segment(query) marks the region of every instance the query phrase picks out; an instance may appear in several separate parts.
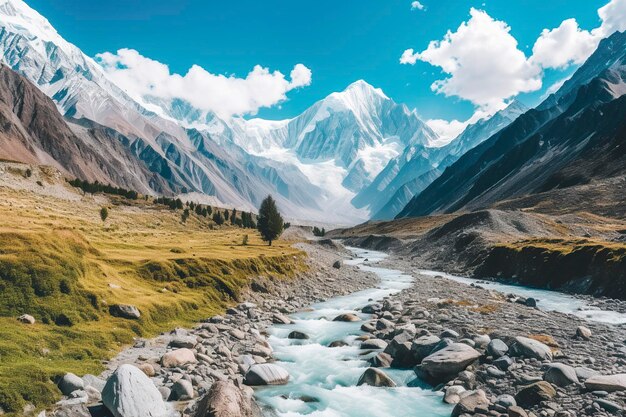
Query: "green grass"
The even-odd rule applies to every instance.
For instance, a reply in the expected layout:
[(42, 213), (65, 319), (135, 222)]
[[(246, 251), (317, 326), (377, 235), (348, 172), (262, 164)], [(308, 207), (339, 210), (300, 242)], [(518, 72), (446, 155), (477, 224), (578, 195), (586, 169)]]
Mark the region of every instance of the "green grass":
[[(39, 409), (49, 406), (59, 399), (60, 393), (53, 381), (66, 372), (99, 374), (103, 369), (102, 360), (112, 357), (139, 336), (150, 337), (178, 326), (187, 326), (222, 311), (237, 300), (253, 276), (290, 277), (304, 269), (303, 254), (284, 242), (275, 242), (271, 248), (265, 245), (254, 231), (225, 227), (210, 230), (208, 220), (192, 214), (185, 225), (181, 223), (179, 213), (138, 205), (127, 206), (117, 199), (112, 201), (106, 226), (98, 219), (102, 201), (68, 201), (0, 187), (0, 218), (9, 220), (0, 224), (0, 406), (9, 416), (21, 415), (25, 404), (33, 404)], [(111, 304), (131, 304), (138, 307), (142, 314), (140, 320), (127, 320), (113, 317), (107, 312)], [(33, 315), (37, 321), (35, 325), (22, 324), (15, 318), (24, 313)], [(249, 246), (239, 245), (244, 234), (251, 236)]]

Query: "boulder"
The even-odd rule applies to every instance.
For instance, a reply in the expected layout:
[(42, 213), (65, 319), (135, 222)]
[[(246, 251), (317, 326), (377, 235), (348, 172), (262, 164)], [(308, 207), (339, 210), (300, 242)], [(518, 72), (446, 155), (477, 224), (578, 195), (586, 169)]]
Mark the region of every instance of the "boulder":
[(508, 409), (509, 407), (516, 406), (517, 404), (515, 399), (513, 396), (506, 394), (502, 394), (497, 397), (495, 403), (496, 404)]
[(411, 348), (416, 364), (421, 362), (423, 359), (431, 354), (436, 346), (440, 343), (441, 339), (439, 337), (432, 335), (428, 336), (424, 336), (420, 337), (413, 341)]
[(383, 368), (390, 367), (392, 363), (393, 359), (389, 354), (382, 352), (380, 352), (375, 356), (370, 359), (370, 362), (371, 366), (376, 367), (381, 367)]
[(508, 356), (505, 355), (493, 361), (493, 365), (502, 370), (505, 371), (513, 364), (513, 360)]
[(534, 308), (537, 307), (537, 300), (534, 298), (530, 297), (525, 300), (525, 304), (526, 306)]
[(448, 404), (457, 404), (460, 400), (462, 394), (466, 392), (466, 390), (463, 386), (459, 385), (452, 385), (446, 389), (443, 401)]
[(617, 374), (613, 375), (595, 375), (588, 378), (585, 382), (585, 386), (588, 390), (593, 391), (605, 391), (609, 392), (622, 391), (626, 391), (626, 374)]
[(133, 319), (135, 320), (140, 318), (141, 314), (138, 308), (132, 305), (115, 304), (109, 307), (109, 312), (112, 316), (117, 317), (128, 319)]
[(71, 394), (72, 392), (83, 389), (85, 385), (83, 379), (72, 373), (66, 373), (58, 382), (58, 388), (63, 394), (67, 396)]
[(543, 401), (549, 401), (556, 395), (556, 391), (551, 384), (545, 381), (541, 381), (522, 387), (515, 397), (516, 402), (521, 406), (525, 408), (530, 408), (538, 404)]
[(575, 369), (577, 377), (579, 380), (584, 381), (593, 376), (601, 374), (599, 373), (601, 372), (584, 367), (576, 367)]
[(272, 316), (272, 322), (275, 324), (291, 324), (293, 323), (292, 320), (285, 316), (277, 313)]
[(470, 346), (460, 343), (453, 343), (453, 344), (435, 353), (424, 358), (421, 364), (421, 369), (431, 380), (440, 381), (446, 380), (454, 376), (465, 369), (476, 360), (481, 357), (481, 354)]
[(112, 413), (114, 417), (163, 417), (167, 415), (167, 410), (160, 393), (151, 380), (140, 370), (136, 366), (126, 364), (120, 366), (108, 379), (102, 393), (102, 401), (105, 407)]
[(382, 318), (378, 320), (377, 320), (375, 324), (376, 331), (377, 330), (382, 330), (391, 329), (395, 326), (394, 323), (389, 320)]
[(368, 350), (375, 350), (377, 349), (384, 350), (387, 346), (388, 345), (386, 341), (379, 339), (368, 339), (370, 340), (363, 341), (361, 344), (361, 349)]
[(578, 326), (576, 330), (576, 335), (577, 337), (585, 340), (589, 340), (591, 338), (592, 334), (591, 330), (588, 328), (584, 326)]
[(174, 338), (169, 342), (168, 346), (172, 348), (186, 348), (191, 349), (197, 345), (197, 338), (194, 336), (179, 336)]
[(153, 365), (149, 363), (143, 363), (137, 366), (146, 376), (151, 377), (155, 376), (156, 372)]
[(31, 324), (29, 325), (35, 324), (36, 320), (35, 319), (32, 315), (26, 314), (24, 314), (18, 317), (18, 321), (25, 324)]
[(356, 322), (361, 320), (356, 314), (350, 313), (344, 313), (346, 314), (341, 314), (334, 318), (333, 321), (338, 322)]
[(380, 312), (382, 308), (382, 305), (378, 303), (371, 303), (373, 304), (369, 304), (364, 307), (363, 307), (361, 311), (366, 314), (374, 314)]
[(561, 363), (554, 363), (550, 364), (543, 377), (544, 380), (560, 387), (564, 387), (579, 382), (576, 372), (574, 368), (568, 365)]
[(332, 266), (336, 269), (340, 269), (342, 265), (341, 261), (337, 260), (339, 261), (335, 261)]
[(166, 353), (162, 356), (161, 361), (161, 365), (167, 368), (172, 368), (177, 367), (191, 363), (197, 363), (194, 352), (192, 350), (185, 348), (181, 348)]
[(522, 356), (530, 358), (534, 358), (540, 360), (552, 360), (553, 356), (550, 347), (536, 340), (524, 337), (515, 337), (515, 342), (511, 348), (511, 353), (515, 356)]
[(188, 380), (184, 379), (180, 379), (172, 385), (171, 390), (170, 399), (175, 401), (193, 399), (195, 395), (192, 384)]
[(395, 387), (396, 385), (394, 381), (390, 378), (382, 371), (376, 368), (369, 368), (362, 374), (356, 386), (367, 385), (378, 387)]
[(463, 414), (474, 414), (477, 409), (488, 409), (489, 405), (489, 401), (484, 391), (482, 390), (477, 390), (473, 391), (467, 391), (462, 394), (459, 401), (454, 408), (451, 414), (451, 417), (457, 417)]
[(277, 365), (268, 363), (264, 364), (256, 364), (250, 367), (247, 373), (246, 372), (244, 383), (250, 386), (275, 385), (283, 385), (288, 383), (290, 377), (288, 372), (283, 368)]
[(501, 357), (507, 354), (509, 348), (506, 343), (499, 339), (492, 339), (487, 346), (487, 351), (489, 355), (496, 359)]
[(513, 406), (508, 408), (508, 416), (511, 417), (528, 417), (528, 415), (526, 411), (522, 408), (518, 406)]
[(330, 343), (329, 346), (331, 348), (335, 348), (349, 346), (347, 345), (349, 344), (342, 340), (338, 340)]
[(288, 339), (300, 340), (304, 340), (309, 339), (309, 336), (302, 332), (293, 330), (295, 331), (290, 332), (288, 336)]
[(256, 405), (249, 396), (245, 395), (243, 391), (237, 387), (230, 381), (218, 381), (213, 384), (207, 394), (199, 400), (195, 413), (192, 417), (257, 417), (261, 415), (260, 411)]

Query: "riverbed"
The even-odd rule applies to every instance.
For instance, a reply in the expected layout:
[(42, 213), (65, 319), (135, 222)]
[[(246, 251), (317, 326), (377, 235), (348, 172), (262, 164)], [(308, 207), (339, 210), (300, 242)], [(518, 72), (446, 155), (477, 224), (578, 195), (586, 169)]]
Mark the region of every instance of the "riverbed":
[[(366, 321), (370, 315), (360, 313), (360, 309), (369, 303), (397, 293), (411, 286), (413, 278), (400, 271), (374, 266), (387, 257), (384, 253), (349, 247), (356, 257), (345, 262), (377, 275), (381, 280), (377, 287), (312, 305), (310, 309), (291, 316), (295, 323), (291, 325), (274, 325), (269, 330), (269, 340), (278, 364), (289, 371), (291, 377), (289, 385), (263, 388), (256, 390), (256, 397), (259, 403), (269, 407), (281, 417), (310, 416), (339, 417), (385, 417), (392, 416), (415, 417), (422, 416), (442, 417), (450, 415), (451, 407), (443, 403), (441, 395), (419, 381), (412, 370), (385, 370), (399, 387), (393, 388), (379, 388), (368, 386), (355, 386), (368, 365), (368, 360), (374, 353), (364, 354), (356, 337), (364, 333), (360, 329), (363, 322), (334, 322), (332, 318), (345, 313), (354, 313)], [(292, 340), (287, 337), (294, 329), (308, 335), (308, 340)], [(347, 346), (331, 348), (327, 346), (334, 341), (346, 342)]]

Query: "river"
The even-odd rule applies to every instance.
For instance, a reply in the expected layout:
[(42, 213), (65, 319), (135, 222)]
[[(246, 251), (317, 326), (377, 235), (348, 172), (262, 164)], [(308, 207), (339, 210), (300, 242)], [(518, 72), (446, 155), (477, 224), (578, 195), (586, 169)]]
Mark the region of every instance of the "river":
[[(452, 407), (443, 403), (441, 395), (417, 379), (413, 370), (384, 370), (399, 386), (395, 388), (379, 388), (367, 386), (356, 386), (358, 380), (368, 366), (367, 360), (374, 354), (364, 355), (356, 338), (364, 332), (359, 329), (364, 321), (348, 323), (331, 321), (339, 314), (352, 313), (359, 315), (365, 322), (370, 316), (357, 311), (368, 304), (398, 292), (411, 286), (413, 278), (401, 271), (374, 266), (388, 256), (384, 253), (356, 248), (347, 248), (355, 254), (354, 258), (344, 262), (377, 274), (381, 281), (377, 287), (334, 298), (311, 306), (309, 310), (291, 315), (295, 323), (291, 325), (274, 325), (269, 330), (269, 340), (278, 364), (288, 370), (291, 377), (288, 385), (258, 388), (255, 392), (256, 399), (261, 404), (272, 409), (280, 417), (310, 416), (315, 417), (449, 417)], [(615, 324), (626, 324), (626, 315), (620, 313), (595, 309), (587, 305), (584, 300), (563, 293), (490, 282), (480, 281), (481, 287), (537, 299), (539, 309), (573, 314), (585, 319)], [(468, 285), (479, 281), (474, 279), (459, 277), (434, 271), (418, 270), (423, 275), (440, 276)], [(287, 337), (294, 329), (309, 336), (307, 340), (292, 340)], [(329, 348), (329, 343), (340, 340), (346, 342), (348, 346)]]

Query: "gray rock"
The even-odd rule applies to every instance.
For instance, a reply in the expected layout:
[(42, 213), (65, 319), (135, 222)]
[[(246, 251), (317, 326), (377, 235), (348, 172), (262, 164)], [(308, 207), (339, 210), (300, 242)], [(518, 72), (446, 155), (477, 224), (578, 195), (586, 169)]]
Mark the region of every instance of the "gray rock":
[(511, 417), (528, 417), (528, 415), (526, 411), (522, 408), (518, 406), (513, 406), (508, 408), (508, 416)]
[(170, 399), (175, 401), (193, 399), (195, 395), (194, 394), (193, 385), (187, 380), (181, 378), (173, 384), (171, 390)]
[(508, 356), (505, 355), (493, 361), (493, 365), (504, 371), (508, 370), (509, 367), (513, 364), (513, 360)]
[(596, 375), (599, 375), (600, 373), (599, 371), (593, 370), (589, 368), (583, 367), (576, 367), (575, 370), (578, 379), (584, 381), (589, 378)]
[(340, 269), (342, 265), (341, 261), (337, 260), (339, 261), (335, 261), (332, 266), (336, 269)]
[(479, 352), (472, 348), (462, 343), (455, 343), (435, 353), (424, 358), (421, 364), (421, 370), (427, 374), (432, 379), (439, 381), (447, 379), (466, 369), (467, 367), (481, 356)]
[(487, 346), (487, 351), (489, 355), (496, 359), (501, 357), (507, 354), (509, 348), (506, 343), (499, 339), (492, 339)]
[(382, 309), (382, 305), (378, 303), (371, 303), (373, 304), (369, 304), (364, 307), (363, 307), (361, 311), (366, 314), (375, 314), (381, 311)]
[(593, 391), (600, 390), (609, 392), (622, 391), (626, 391), (626, 374), (617, 374), (613, 375), (596, 375), (589, 378), (585, 381), (585, 386), (588, 390)]
[(522, 356), (530, 358), (534, 358), (540, 360), (552, 360), (553, 356), (550, 347), (536, 340), (519, 336), (515, 337), (515, 341), (510, 350), (514, 356)]
[(386, 341), (379, 339), (369, 339), (361, 343), (361, 349), (368, 350), (378, 350), (376, 349), (384, 350), (387, 346), (388, 345)]
[(544, 374), (543, 378), (544, 380), (560, 387), (564, 387), (579, 382), (576, 372), (574, 368), (568, 365), (561, 363), (552, 363), (548, 368)]
[(396, 385), (394, 381), (390, 378), (382, 371), (376, 368), (369, 368), (362, 374), (356, 386), (367, 385), (378, 387), (395, 387)]
[(463, 386), (459, 385), (454, 385), (447, 387), (444, 397), (443, 401), (448, 404), (457, 404), (460, 400), (462, 394), (467, 391)]
[(506, 394), (501, 394), (503, 395), (499, 395), (496, 399), (495, 404), (499, 405), (508, 409), (510, 407), (518, 405), (514, 397), (510, 395)]
[(531, 297), (530, 297), (525, 300), (525, 304), (526, 306), (534, 308), (537, 307), (537, 300)]
[(375, 356), (370, 359), (370, 362), (371, 366), (376, 367), (381, 367), (383, 368), (390, 367), (392, 363), (393, 359), (389, 354), (382, 352), (380, 352)]
[(475, 391), (467, 391), (462, 394), (460, 399), (454, 408), (451, 414), (451, 417), (457, 417), (463, 414), (474, 414), (477, 409), (487, 409), (489, 405), (489, 401), (486, 396), (485, 392), (482, 390), (477, 390)]
[(491, 340), (490, 336), (486, 335), (477, 335), (472, 338), (472, 341), (473, 339), (475, 345), (473, 346), (480, 348), (484, 348), (489, 344)]
[(411, 351), (413, 354), (415, 360), (415, 364), (419, 363), (425, 358), (431, 354), (436, 346), (440, 343), (441, 339), (439, 337), (432, 335), (428, 336), (423, 336), (418, 338), (414, 340), (411, 346)]
[(584, 326), (578, 326), (576, 330), (576, 336), (580, 338), (585, 340), (589, 340), (591, 338), (592, 334), (591, 330), (588, 328)]
[(77, 390), (82, 390), (85, 385), (83, 380), (79, 377), (72, 373), (66, 373), (58, 382), (58, 387), (61, 392), (65, 395), (69, 395), (73, 392)]
[(113, 316), (128, 319), (135, 319), (135, 320), (140, 318), (141, 314), (138, 308), (132, 305), (128, 305), (116, 304), (109, 307), (109, 313)]
[(616, 414), (622, 411), (623, 411), (623, 407), (616, 403), (605, 399), (596, 399), (595, 402), (602, 408), (607, 411), (611, 413)]
[(191, 363), (197, 363), (194, 352), (192, 350), (185, 348), (181, 348), (166, 353), (162, 356), (161, 361), (161, 366), (168, 368), (179, 367)]
[(459, 337), (460, 336), (459, 333), (453, 330), (449, 329), (444, 329), (440, 334), (439, 336), (441, 339), (446, 338), (450, 338), (455, 339)]
[(141, 371), (136, 367), (132, 365), (121, 365), (108, 379), (102, 393), (102, 401), (106, 408), (112, 413), (114, 417), (164, 417), (167, 413), (161, 394), (149, 378)]
[(272, 317), (272, 322), (275, 324), (291, 324), (293, 323), (292, 320), (285, 316), (281, 314), (274, 314)]
[(334, 318), (333, 321), (338, 322), (354, 322), (362, 320), (355, 314), (349, 313), (344, 313), (346, 314), (341, 314)]
[(35, 319), (32, 315), (26, 314), (24, 314), (18, 317), (18, 321), (25, 324), (31, 324), (29, 325), (35, 324), (36, 320)]
[(309, 336), (302, 332), (293, 330), (295, 331), (290, 332), (288, 336), (288, 339), (300, 340), (304, 340), (309, 339)]
[(289, 379), (289, 373), (283, 368), (274, 364), (269, 364), (256, 364), (250, 367), (245, 376), (245, 384), (251, 386), (274, 385), (283, 385), (288, 383)]
[(168, 345), (169, 347), (174, 348), (187, 348), (191, 349), (197, 345), (197, 338), (194, 336), (179, 336), (173, 338)]

